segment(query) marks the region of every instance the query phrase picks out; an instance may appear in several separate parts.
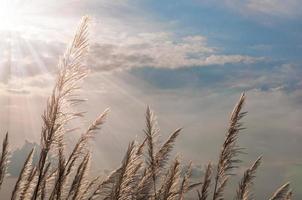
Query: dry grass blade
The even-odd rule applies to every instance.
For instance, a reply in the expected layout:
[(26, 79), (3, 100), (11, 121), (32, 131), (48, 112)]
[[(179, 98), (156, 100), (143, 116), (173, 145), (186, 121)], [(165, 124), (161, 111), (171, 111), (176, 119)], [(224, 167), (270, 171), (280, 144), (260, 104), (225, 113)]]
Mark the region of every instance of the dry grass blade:
[(44, 171), (46, 159), (50, 150), (53, 145), (63, 145), (63, 139), (64, 127), (69, 121), (82, 115), (81, 113), (69, 112), (69, 106), (82, 102), (74, 93), (79, 88), (78, 86), (80, 82), (87, 74), (87, 69), (82, 64), (83, 59), (87, 51), (88, 45), (88, 23), (89, 19), (88, 17), (84, 17), (71, 44), (59, 62), (59, 73), (51, 96), (48, 101), (46, 109), (43, 116), (42, 116), (44, 124), (42, 128), (41, 139), (41, 148), (42, 148), (38, 165), (38, 182), (32, 199), (36, 199), (43, 178), (42, 176)]
[(154, 187), (152, 176), (152, 172), (149, 170), (145, 169), (142, 174), (141, 176), (141, 180), (139, 181), (138, 182), (137, 188), (135, 190), (134, 195), (136, 200), (144, 200), (150, 198), (150, 196), (155, 196), (154, 193), (156, 192), (153, 192), (153, 194), (150, 194), (152, 190)]
[(77, 190), (75, 191), (77, 191), (74, 196), (73, 200), (80, 200), (84, 199), (84, 196), (83, 196), (86, 189), (89, 183), (88, 179), (90, 166), (91, 160), (90, 154), (89, 153), (89, 157), (85, 164), (85, 166), (83, 170), (82, 169), (82, 173), (80, 183), (78, 186)]
[(180, 162), (178, 158), (176, 158), (170, 167), (170, 168), (167, 173), (166, 177), (162, 182), (162, 186), (159, 192), (159, 200), (171, 200), (178, 196), (178, 187), (180, 171)]
[(8, 158), (9, 152), (8, 147), (9, 143), (8, 142), (8, 133), (6, 133), (5, 137), (2, 144), (2, 152), (0, 162), (0, 189), (1, 187), (5, 177), (7, 170)]
[(178, 194), (178, 200), (183, 200), (184, 198), (184, 194), (189, 191), (189, 189), (190, 179), (192, 175), (192, 162), (190, 162), (190, 163), (186, 170), (183, 178), (181, 182), (180, 187)]
[(79, 199), (79, 196), (81, 196), (85, 182), (85, 178), (87, 175), (88, 171), (88, 167), (90, 160), (90, 155), (88, 152), (86, 155), (78, 167), (78, 168), (71, 186), (67, 199)]
[(20, 198), (18, 199), (22, 200), (26, 200), (31, 199), (33, 190), (35, 186), (35, 181), (37, 170), (36, 166), (35, 168), (34, 166), (31, 171), (30, 175), (27, 180), (27, 182), (24, 186), (24, 187), (21, 192), (20, 194)]
[(51, 164), (52, 163), (48, 162), (47, 163), (42, 176), (43, 177), (41, 181), (41, 187), (39, 187), (38, 193), (37, 197), (38, 195), (41, 199), (45, 199), (46, 193), (47, 193), (49, 192), (45, 190), (47, 190), (47, 185), (49, 180), (48, 179), (48, 174), (50, 170)]
[(33, 167), (32, 166), (32, 161), (33, 157), (34, 149), (32, 149), (29, 154), (25, 161), (20, 173), (20, 174), (13, 190), (11, 200), (17, 199), (18, 196), (20, 199), (20, 195), (21, 193), (25, 188), (28, 183), (29, 179), (30, 178)]
[(89, 127), (87, 130), (86, 134), (90, 134), (94, 131), (100, 129), (101, 125), (103, 125), (105, 122), (108, 115), (110, 111), (110, 109), (108, 108), (102, 113), (101, 113)]
[(137, 179), (137, 173), (138, 169), (141, 165), (139, 158), (136, 154), (137, 150), (135, 146), (133, 141), (129, 146), (126, 154), (123, 160), (122, 165), (120, 169), (120, 172), (115, 183), (111, 194), (110, 199), (121, 200), (125, 200), (131, 197), (136, 186), (135, 184)]
[(87, 184), (86, 188), (83, 189), (83, 191), (84, 191), (82, 195), (83, 199), (88, 199), (89, 194), (97, 184), (99, 181), (101, 177), (99, 176), (96, 177)]
[(245, 94), (242, 94), (240, 98), (231, 115), (229, 128), (220, 154), (217, 169), (215, 180), (214, 190), (213, 195), (213, 200), (222, 199), (224, 189), (228, 180), (228, 178), (231, 174), (232, 169), (237, 168), (236, 163), (241, 162), (235, 157), (240, 153), (241, 149), (237, 146), (237, 142), (239, 131), (242, 130), (242, 125), (240, 122), (241, 118), (247, 113), (241, 111), (245, 101)]
[(115, 183), (118, 176), (120, 175), (121, 171), (121, 167), (119, 167), (119, 168), (113, 171), (109, 174), (105, 180), (104, 180), (99, 184), (98, 185), (94, 191), (89, 197), (88, 200), (91, 200), (96, 199), (100, 196), (110, 196), (111, 191), (112, 193), (112, 188)]
[(62, 192), (64, 191), (64, 181), (66, 177), (64, 173), (65, 173), (65, 162), (64, 149), (62, 145), (60, 145), (58, 151), (59, 158), (58, 160), (57, 173), (57, 180), (56, 178), (57, 184), (55, 184), (54, 190), (55, 191), (51, 194), (55, 196), (52, 196), (49, 198), (52, 199), (55, 197), (59, 200), (62, 196)]
[(194, 189), (196, 189), (196, 188), (201, 186), (202, 184), (202, 182), (199, 182), (191, 184), (188, 186), (188, 192)]
[(287, 183), (285, 184), (278, 189), (276, 191), (269, 200), (285, 200), (290, 190), (290, 183)]
[(239, 187), (237, 191), (237, 193), (236, 200), (247, 200), (252, 199), (250, 192), (250, 188), (253, 184), (253, 179), (255, 178), (255, 174), (257, 169), (261, 163), (261, 161), (262, 157), (259, 157), (254, 163), (251, 167), (244, 172), (244, 175), (240, 183), (239, 182)]
[[(147, 157), (146, 161), (147, 167), (145, 170), (144, 175), (140, 181), (137, 188), (137, 199), (144, 199), (148, 197), (150, 192), (151, 184), (153, 189), (153, 194), (150, 196), (154, 196), (155, 200), (157, 197), (157, 191), (156, 187), (157, 181), (157, 176), (159, 176), (162, 169), (163, 169), (169, 158), (169, 155), (172, 150), (175, 143), (176, 138), (180, 133), (181, 129), (178, 129), (171, 134), (165, 143), (161, 146), (156, 153), (156, 136), (158, 135), (159, 131), (157, 124), (156, 118), (152, 110), (148, 106), (146, 113), (146, 128), (144, 131), (146, 135)], [(139, 150), (143, 148), (145, 141), (139, 148)]]
[(66, 163), (66, 167), (65, 165), (66, 171), (66, 175), (67, 175), (71, 172), (76, 160), (81, 157), (79, 156), (82, 154), (84, 154), (83, 149), (85, 149), (86, 145), (87, 145), (88, 139), (92, 137), (94, 132), (97, 130), (99, 130), (101, 127), (105, 122), (107, 117), (110, 110), (109, 108), (108, 108), (96, 118), (96, 120), (88, 127), (87, 131), (83, 134), (82, 134), (72, 151)]
[(211, 163), (209, 163), (206, 168), (203, 182), (202, 187), (200, 192), (198, 191), (199, 200), (206, 200), (209, 194), (209, 192), (211, 181), (212, 171), (212, 167)]
[(152, 112), (149, 106), (147, 107), (146, 116), (146, 128), (144, 131), (146, 135), (147, 141), (147, 152), (148, 150), (147, 159), (147, 163), (151, 173), (151, 175), (153, 182), (153, 188), (155, 199), (156, 197), (156, 171), (155, 152), (155, 147), (156, 137), (159, 131), (158, 127), (157, 126), (156, 116), (154, 115), (153, 110)]
[(292, 200), (293, 193), (291, 189), (287, 194), (285, 199), (288, 200)]
[(147, 138), (145, 138), (142, 143), (138, 146), (136, 154), (139, 156), (143, 154), (143, 150), (147, 141)]
[(67, 163), (63, 157), (63, 152), (59, 151), (59, 159), (59, 165), (58, 169), (59, 169), (58, 177), (55, 183), (55, 186), (51, 195), (50, 199), (54, 199), (56, 196), (59, 200), (61, 195), (62, 194), (60, 194), (63, 189), (68, 177), (73, 170), (76, 166), (76, 161), (80, 159), (88, 152), (86, 151), (88, 139), (94, 136), (95, 131), (100, 129), (103, 124), (105, 123), (107, 116), (109, 112), (109, 109), (106, 109), (105, 111), (98, 116), (95, 120), (87, 129), (85, 133), (83, 133), (74, 147), (70, 155), (67, 160)]
[(164, 165), (168, 162), (169, 158), (169, 155), (173, 148), (177, 137), (178, 137), (182, 129), (177, 129), (171, 134), (167, 140), (162, 146), (158, 152), (156, 153), (155, 160), (156, 168), (160, 169), (164, 167)]

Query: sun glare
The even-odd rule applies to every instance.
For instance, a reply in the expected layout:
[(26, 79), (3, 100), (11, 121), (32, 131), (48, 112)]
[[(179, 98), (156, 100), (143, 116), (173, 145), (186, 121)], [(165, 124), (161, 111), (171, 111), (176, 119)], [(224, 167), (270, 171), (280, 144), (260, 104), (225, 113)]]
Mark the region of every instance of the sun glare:
[(0, 0), (0, 20), (1, 18), (0, 26), (0, 30), (8, 31), (13, 30), (17, 30), (21, 28), (22, 26), (22, 21), (24, 16), (22, 15), (22, 11), (19, 6), (11, 1)]

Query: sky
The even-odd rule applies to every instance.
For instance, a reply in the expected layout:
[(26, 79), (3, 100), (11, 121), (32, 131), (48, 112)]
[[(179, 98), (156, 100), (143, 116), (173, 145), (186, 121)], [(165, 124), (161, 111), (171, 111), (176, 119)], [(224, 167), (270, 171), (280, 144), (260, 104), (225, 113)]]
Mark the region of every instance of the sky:
[[(41, 126), (41, 117), (53, 84), (57, 69), (57, 61), (64, 51), (66, 45), (71, 38), (82, 15), (88, 15), (92, 17), (90, 40), (91, 46), (87, 63), (92, 72), (85, 81), (81, 95), (88, 100), (79, 109), (88, 111), (85, 118), (75, 124), (84, 127), (106, 108), (110, 106), (111, 112), (107, 123), (93, 143), (94, 164), (103, 170), (117, 166), (129, 142), (133, 139), (143, 137), (145, 107), (149, 104), (158, 116), (163, 139), (176, 128), (183, 127), (183, 132), (178, 141), (176, 150), (181, 153), (184, 163), (192, 160), (198, 169), (209, 161), (215, 162), (227, 128), (229, 114), (242, 92), (246, 92), (247, 98), (245, 109), (249, 113), (244, 120), (245, 129), (239, 141), (241, 146), (246, 148), (247, 155), (243, 155), (242, 169), (250, 165), (259, 155), (263, 155), (263, 163), (259, 170), (259, 175), (255, 185), (256, 197), (263, 198), (269, 196), (279, 185), (291, 180), (297, 199), (302, 198), (302, 192), (297, 189), (302, 187), (302, 124), (302, 60), (300, 55), (302, 50), (302, 2), (298, 0), (173, 0), (117, 0), (113, 1), (107, 0), (47, 0), (43, 1), (33, 0), (14, 1), (0, 0), (0, 16), (3, 20), (0, 29), (0, 111), (1, 137), (7, 130), (10, 134), (13, 148), (20, 148), (26, 141), (39, 142)], [(69, 141), (74, 143), (74, 135), (66, 135)]]

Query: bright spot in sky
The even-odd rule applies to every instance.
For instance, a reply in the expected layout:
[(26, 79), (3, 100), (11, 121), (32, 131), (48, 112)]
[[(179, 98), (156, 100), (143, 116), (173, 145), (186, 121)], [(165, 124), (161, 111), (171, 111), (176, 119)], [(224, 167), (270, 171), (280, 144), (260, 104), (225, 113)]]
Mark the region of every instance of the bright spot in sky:
[[(1, 39), (0, 44), (0, 83), (2, 78), (6, 83), (12, 80), (16, 77), (25, 77), (29, 74), (42, 73), (48, 73), (46, 64), (52, 62), (48, 58), (50, 54), (57, 51), (50, 51), (53, 42), (60, 42), (64, 39), (63, 28), (64, 20), (58, 20), (57, 14), (49, 15), (53, 2), (37, 0), (0, 0), (0, 35)], [(17, 87), (21, 87), (19, 84)]]
[[(0, 33), (16, 33), (20, 36), (24, 38), (30, 36), (35, 39), (36, 35), (44, 35), (48, 33), (53, 30), (58, 26), (63, 23), (62, 20), (58, 20), (55, 15), (51, 16), (46, 14), (52, 6), (48, 1), (32, 0), (0, 0)], [(57, 23), (60, 21), (62, 23)]]
[(1, 18), (0, 25), (0, 30), (5, 31), (16, 30), (20, 30), (24, 24), (22, 24), (22, 22), (24, 19), (24, 14), (22, 9), (20, 8), (23, 8), (17, 5), (17, 4), (10, 0), (0, 0), (0, 20)]

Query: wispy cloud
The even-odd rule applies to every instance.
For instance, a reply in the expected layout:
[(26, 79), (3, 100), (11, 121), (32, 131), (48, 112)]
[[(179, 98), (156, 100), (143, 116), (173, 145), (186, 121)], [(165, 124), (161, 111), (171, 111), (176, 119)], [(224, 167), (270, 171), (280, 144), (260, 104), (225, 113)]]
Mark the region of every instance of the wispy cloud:
[(298, 0), (290, 0), (286, 1), (278, 0), (249, 0), (244, 4), (244, 8), (254, 12), (263, 13), (263, 14), (288, 17), (293, 17), (301, 14), (302, 8), (301, 10), (302, 2)]
[(180, 38), (175, 38), (172, 33), (160, 32), (156, 32), (154, 33), (143, 33), (133, 36), (125, 36), (122, 40), (110, 41), (104, 41), (96, 44), (92, 47), (91, 62), (94, 67), (99, 71), (107, 71), (119, 69), (120, 70), (138, 67), (172, 68), (170, 69), (177, 68), (197, 66), (220, 65), (236, 63), (255, 63), (266, 60), (266, 58), (260, 57), (256, 57), (245, 55), (226, 55), (220, 52), (220, 50), (207, 44), (207, 39), (200, 35), (188, 36)]
[(18, 95), (23, 95), (27, 96), (28, 95), (32, 97), (39, 96), (44, 97), (48, 96), (49, 92), (50, 90), (51, 92), (52, 84), (54, 81), (54, 77), (49, 73), (43, 73), (45, 74), (41, 74), (34, 76), (22, 77), (18, 77), (14, 76), (9, 78), (6, 82), (2, 83), (0, 83), (0, 94), (5, 97), (13, 96)]
[[(292, 18), (301, 16), (301, 10), (302, 2), (298, 0), (290, 0), (286, 1), (278, 0), (243, 0), (245, 1), (237, 0), (224, 0), (223, 3), (225, 5), (232, 9), (234, 11), (241, 13), (242, 15), (254, 17), (263, 16), (275, 17), (280, 18)], [(222, 2), (220, 1), (214, 1), (218, 4)]]

